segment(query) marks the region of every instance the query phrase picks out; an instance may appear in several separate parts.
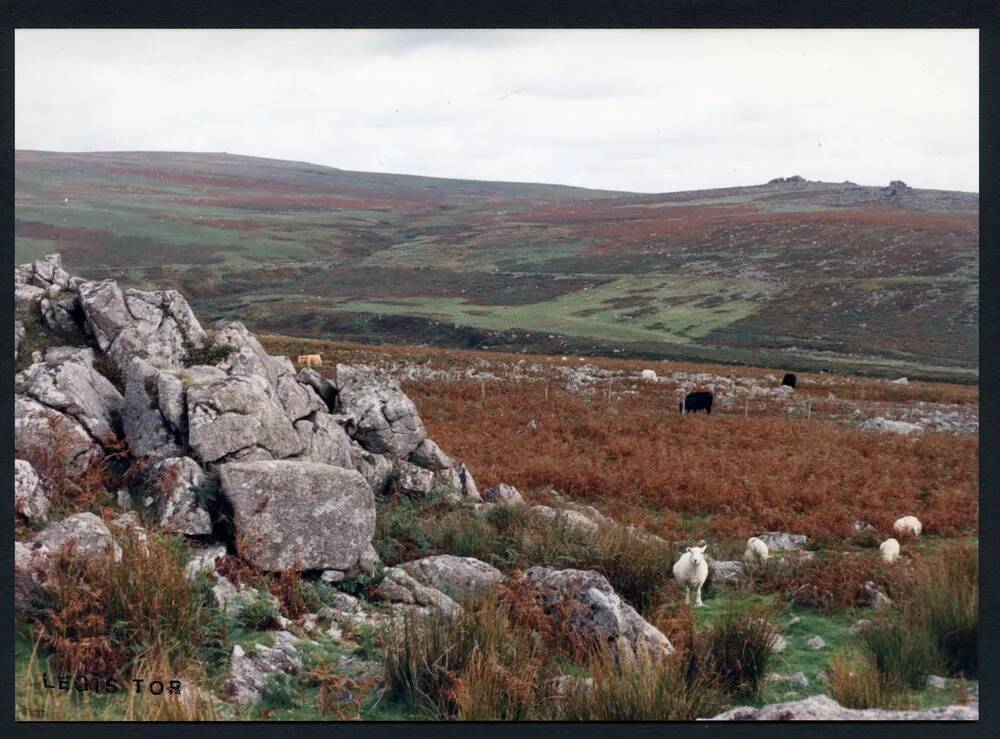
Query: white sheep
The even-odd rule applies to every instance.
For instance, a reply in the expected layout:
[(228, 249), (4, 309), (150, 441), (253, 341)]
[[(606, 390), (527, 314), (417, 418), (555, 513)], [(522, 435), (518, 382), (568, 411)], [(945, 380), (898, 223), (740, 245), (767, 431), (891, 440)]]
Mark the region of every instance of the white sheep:
[(900, 543), (894, 538), (889, 538), (881, 543), (879, 547), (882, 559), (887, 562), (894, 562), (899, 558), (900, 552)]
[(641, 379), (644, 381), (651, 381), (655, 382), (657, 379), (657, 375), (655, 371), (650, 369), (643, 369), (641, 372)]
[(747, 541), (743, 558), (745, 562), (763, 562), (767, 560), (769, 555), (769, 550), (767, 544), (762, 540), (756, 537), (750, 537)]
[(685, 602), (690, 604), (690, 592), (693, 588), (695, 592), (695, 607), (703, 607), (701, 595), (702, 588), (707, 578), (709, 570), (704, 554), (707, 546), (688, 547), (673, 567), (673, 574), (678, 583), (685, 588)]
[(893, 530), (898, 534), (911, 534), (918, 537), (922, 531), (922, 524), (915, 516), (909, 515), (900, 518), (893, 523)]

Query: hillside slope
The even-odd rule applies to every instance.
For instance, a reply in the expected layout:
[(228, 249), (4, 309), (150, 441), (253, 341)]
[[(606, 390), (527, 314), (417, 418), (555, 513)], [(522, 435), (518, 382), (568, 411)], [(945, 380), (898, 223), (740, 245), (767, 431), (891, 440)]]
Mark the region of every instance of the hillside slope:
[(655, 195), (608, 192), (550, 185), (480, 182), (344, 171), (310, 164), (226, 155), (142, 152), (77, 154), (17, 151), (15, 258), (20, 263), (57, 249), (80, 275), (113, 276), (140, 287), (171, 285), (185, 292), (203, 316), (239, 318), (258, 329), (297, 335), (484, 348), (749, 362), (787, 367), (849, 369), (968, 379), (978, 376), (978, 195), (965, 193), (787, 180), (759, 186)]

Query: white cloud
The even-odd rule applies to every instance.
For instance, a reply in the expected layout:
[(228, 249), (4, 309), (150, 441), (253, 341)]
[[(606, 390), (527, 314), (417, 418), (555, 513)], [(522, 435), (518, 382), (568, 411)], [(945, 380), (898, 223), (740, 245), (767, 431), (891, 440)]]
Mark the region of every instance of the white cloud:
[(662, 191), (759, 183), (778, 175), (800, 174), (808, 178), (876, 184), (899, 178), (917, 186), (978, 190), (978, 32), (973, 30), (743, 31), (400, 31), (20, 30), (15, 33), (15, 140), (18, 148), (80, 151), (118, 149), (217, 151), (300, 160), (344, 168), (468, 178), (555, 182), (599, 188)]

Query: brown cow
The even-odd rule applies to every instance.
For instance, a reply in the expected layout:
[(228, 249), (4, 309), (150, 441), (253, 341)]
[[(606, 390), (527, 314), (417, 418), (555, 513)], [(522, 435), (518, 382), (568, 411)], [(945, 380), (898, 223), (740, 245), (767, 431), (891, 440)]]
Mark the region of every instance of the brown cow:
[(303, 367), (314, 367), (322, 365), (321, 355), (317, 354), (308, 354), (306, 355), (299, 355), (296, 360), (299, 365)]

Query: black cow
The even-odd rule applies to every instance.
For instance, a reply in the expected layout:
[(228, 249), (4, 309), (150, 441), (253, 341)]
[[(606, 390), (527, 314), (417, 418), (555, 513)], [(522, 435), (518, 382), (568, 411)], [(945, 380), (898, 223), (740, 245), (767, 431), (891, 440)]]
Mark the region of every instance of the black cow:
[(783, 378), (782, 383), (783, 386), (788, 386), (792, 388), (796, 388), (796, 381), (797, 383), (796, 375), (792, 373), (786, 373)]
[(708, 391), (698, 391), (689, 393), (685, 397), (683, 402), (679, 403), (679, 409), (682, 413), (693, 412), (699, 410), (703, 410), (710, 415), (713, 401), (713, 394)]

